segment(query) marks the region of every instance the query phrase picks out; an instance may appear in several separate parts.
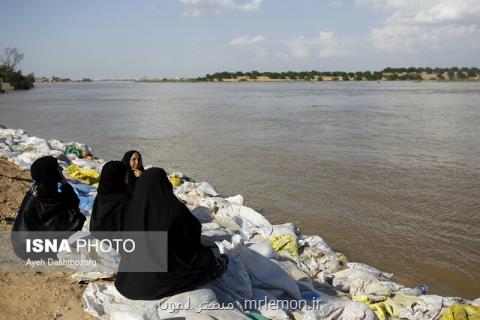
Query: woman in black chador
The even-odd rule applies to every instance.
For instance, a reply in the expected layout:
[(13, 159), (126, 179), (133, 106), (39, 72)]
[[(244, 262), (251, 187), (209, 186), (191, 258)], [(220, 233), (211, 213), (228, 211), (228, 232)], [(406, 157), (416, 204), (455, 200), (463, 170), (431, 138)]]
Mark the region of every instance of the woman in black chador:
[(145, 170), (143, 166), (142, 156), (137, 150), (132, 150), (125, 153), (121, 161), (128, 167), (128, 193), (133, 194), (137, 178), (140, 177)]
[(92, 213), (90, 223), (90, 231), (120, 231), (121, 229), (123, 218), (126, 212), (130, 199), (127, 189), (126, 177), (128, 168), (125, 164), (119, 161), (108, 161), (102, 169), (99, 183), (98, 192), (93, 204)]
[[(79, 211), (79, 200), (72, 187), (66, 181), (62, 174), (56, 158), (49, 156), (38, 158), (31, 166), (31, 175), (34, 183), (32, 187), (26, 194), (23, 200), (12, 228), (12, 239), (17, 255), (23, 256), (25, 252), (24, 240), (29, 237), (27, 232), (44, 231), (66, 232), (65, 237), (74, 232), (82, 229), (86, 217)], [(52, 238), (58, 238), (59, 234), (53, 235), (52, 233)], [(58, 185), (61, 182), (60, 191)]]
[[(190, 290), (199, 285), (222, 274), (226, 268), (228, 260), (225, 256), (216, 257), (209, 248), (204, 248), (200, 242), (201, 230), (201, 223), (193, 216), (185, 205), (176, 198), (171, 185), (164, 170), (160, 168), (152, 168), (145, 171), (137, 181), (134, 193), (124, 221), (123, 231), (168, 231), (168, 272), (124, 272), (126, 264), (130, 266), (135, 262), (140, 266), (146, 262), (141, 259), (134, 261), (128, 254), (122, 255), (118, 274), (115, 283), (117, 290), (127, 298), (138, 300), (153, 300)], [(148, 254), (148, 260), (162, 265), (158, 243), (151, 243), (147, 241), (145, 246)]]

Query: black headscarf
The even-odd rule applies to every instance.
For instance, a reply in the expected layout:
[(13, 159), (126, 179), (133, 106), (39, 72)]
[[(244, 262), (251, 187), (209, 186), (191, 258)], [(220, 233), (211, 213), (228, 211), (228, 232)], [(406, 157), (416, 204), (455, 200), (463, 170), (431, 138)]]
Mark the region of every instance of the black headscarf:
[[(225, 258), (220, 261), (215, 257), (210, 249), (203, 247), (200, 242), (201, 230), (201, 224), (190, 212), (186, 206), (176, 198), (171, 185), (164, 170), (160, 168), (152, 168), (145, 171), (137, 181), (132, 200), (124, 220), (123, 231), (168, 231), (168, 272), (122, 272), (122, 264), (131, 264), (129, 255), (122, 255), (118, 274), (116, 279), (115, 285), (119, 292), (129, 299), (152, 300), (161, 298), (170, 295), (190, 290), (196, 286), (220, 275), (226, 266)], [(147, 243), (150, 259), (159, 259), (155, 250), (160, 245), (153, 243)]]
[[(59, 193), (57, 184), (61, 181), (61, 177), (57, 159), (50, 156), (46, 156), (38, 159), (31, 165), (31, 173), (34, 184), (31, 189), (27, 192), (23, 200), (12, 228), (12, 239), (16, 253), (21, 256), (25, 248), (23, 244), (25, 240), (29, 236), (25, 232), (38, 231), (54, 231), (58, 232), (63, 231), (67, 234), (81, 229), (85, 220), (85, 216), (79, 211), (79, 200), (72, 187), (67, 183), (62, 183)], [(16, 248), (17, 245), (21, 246)]]
[(130, 160), (134, 154), (135, 153), (139, 154), (140, 162), (140, 166), (139, 170), (143, 172), (145, 170), (143, 166), (143, 159), (139, 151), (134, 150), (130, 150), (125, 153), (122, 159), (122, 162), (127, 166), (128, 170), (128, 193), (133, 194), (135, 187), (135, 185), (137, 178), (134, 173), (133, 170), (130, 165)]
[(31, 166), (31, 175), (33, 180), (37, 183), (54, 185), (62, 179), (59, 172), (59, 167), (58, 160), (55, 158), (50, 156), (46, 156), (40, 158), (33, 162)]
[(119, 161), (109, 161), (102, 168), (97, 195), (94, 201), (90, 223), (90, 231), (120, 231), (124, 214), (128, 206), (130, 196), (127, 191), (127, 186), (125, 179), (128, 167), (123, 163)]

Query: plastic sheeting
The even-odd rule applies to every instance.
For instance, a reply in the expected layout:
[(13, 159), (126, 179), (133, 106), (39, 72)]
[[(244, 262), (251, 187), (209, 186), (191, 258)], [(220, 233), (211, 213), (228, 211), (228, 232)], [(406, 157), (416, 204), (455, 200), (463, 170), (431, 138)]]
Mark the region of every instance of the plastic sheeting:
[(85, 169), (79, 168), (77, 164), (74, 163), (65, 170), (70, 174), (70, 176), (73, 178), (88, 184), (93, 185), (98, 183), (100, 178), (100, 174), (96, 171), (93, 169)]
[(441, 320), (480, 320), (480, 307), (473, 306), (469, 305), (459, 304), (455, 304), (447, 309), (440, 319)]

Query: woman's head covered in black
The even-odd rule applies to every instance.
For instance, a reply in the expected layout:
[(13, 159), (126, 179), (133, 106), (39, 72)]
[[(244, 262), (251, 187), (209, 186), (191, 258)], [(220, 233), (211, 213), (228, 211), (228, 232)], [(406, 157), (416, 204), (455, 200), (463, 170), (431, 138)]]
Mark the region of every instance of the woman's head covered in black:
[(119, 161), (108, 161), (103, 167), (101, 172), (98, 190), (98, 194), (111, 194), (125, 192), (127, 189), (126, 177), (127, 177), (128, 168), (123, 162)]
[(61, 181), (62, 177), (60, 172), (61, 168), (59, 167), (58, 160), (51, 156), (45, 156), (40, 158), (33, 162), (30, 169), (32, 178), (36, 185), (56, 186), (57, 183)]
[(122, 162), (126, 165), (127, 165), (129, 169), (134, 169), (142, 171), (144, 171), (143, 163), (141, 153), (135, 150), (130, 150), (125, 153), (122, 159)]

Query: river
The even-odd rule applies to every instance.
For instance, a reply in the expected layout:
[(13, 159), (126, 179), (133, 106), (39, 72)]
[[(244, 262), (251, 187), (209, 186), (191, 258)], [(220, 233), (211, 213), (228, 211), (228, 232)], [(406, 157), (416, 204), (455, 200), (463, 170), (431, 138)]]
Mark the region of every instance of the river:
[(132, 148), (140, 150), (146, 163), (161, 166), (170, 171), (181, 171), (199, 181), (208, 181), (224, 196), (243, 194), (246, 205), (256, 209), (275, 223), (294, 222), (304, 234), (320, 234), (335, 250), (343, 252), (352, 260), (368, 263), (382, 270), (395, 273), (397, 281), (412, 286), (422, 283), (429, 284), (431, 293), (477, 298), (480, 293), (480, 83), (387, 82), (237, 83), (162, 83), (94, 82), (88, 83), (38, 84), (34, 90), (0, 95), (0, 123), (10, 128), (21, 128), (38, 137), (84, 142), (92, 146), (95, 155), (105, 159), (120, 159), (125, 151)]

